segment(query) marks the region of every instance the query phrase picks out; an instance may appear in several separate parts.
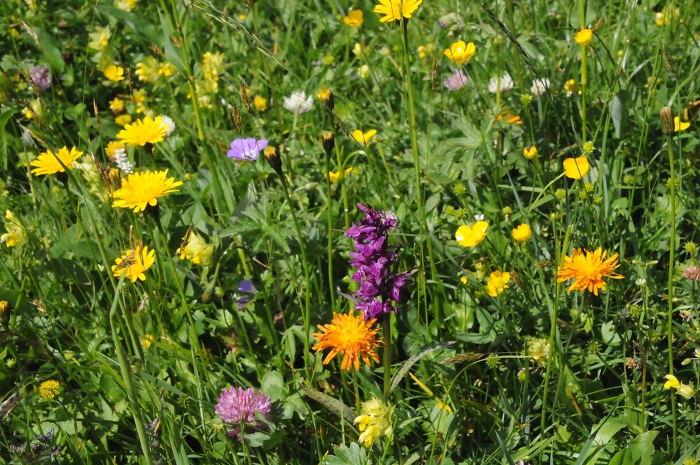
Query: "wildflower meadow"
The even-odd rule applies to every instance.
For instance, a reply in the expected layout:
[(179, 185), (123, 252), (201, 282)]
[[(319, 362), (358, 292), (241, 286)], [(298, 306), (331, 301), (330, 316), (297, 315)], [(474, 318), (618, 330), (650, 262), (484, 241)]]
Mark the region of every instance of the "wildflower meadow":
[(0, 464), (68, 463), (72, 464), (463, 465), (697, 465), (700, 458), (700, 314), (698, 309), (700, 192), (700, 2), (693, 0), (245, 0), (3, 0), (0, 17)]

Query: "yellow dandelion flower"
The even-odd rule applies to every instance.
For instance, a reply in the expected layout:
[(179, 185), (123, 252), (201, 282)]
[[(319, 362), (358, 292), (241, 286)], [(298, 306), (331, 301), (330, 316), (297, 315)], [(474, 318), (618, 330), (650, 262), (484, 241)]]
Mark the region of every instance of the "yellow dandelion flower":
[(105, 149), (105, 151), (108, 157), (114, 157), (117, 150), (124, 149), (124, 144), (120, 141), (110, 141)]
[(114, 113), (118, 113), (124, 110), (125, 106), (124, 101), (118, 98), (114, 98), (109, 104), (110, 110), (114, 112)]
[(674, 119), (674, 132), (684, 131), (690, 127), (690, 122), (683, 122), (681, 121), (679, 116), (675, 116)]
[(27, 242), (27, 238), (25, 230), (18, 218), (14, 214), (11, 210), (6, 210), (6, 213), (4, 221), (6, 232), (0, 236), (0, 243), (4, 242), (7, 247), (17, 247)]
[(370, 144), (370, 140), (377, 134), (377, 130), (373, 129), (363, 133), (360, 129), (353, 131), (352, 135), (354, 140), (360, 143), (364, 143), (367, 148)]
[(134, 124), (126, 124), (123, 130), (117, 134), (117, 138), (122, 140), (126, 145), (135, 146), (143, 146), (148, 143), (154, 144), (163, 140), (167, 132), (167, 128), (163, 123), (163, 118), (159, 116), (154, 119), (147, 117), (143, 119), (138, 119)]
[(592, 30), (587, 28), (579, 31), (575, 36), (575, 40), (577, 44), (583, 47), (589, 45), (592, 40), (593, 36)]
[(159, 71), (159, 64), (157, 60), (153, 57), (146, 57), (141, 63), (137, 63), (135, 73), (140, 81), (144, 82), (153, 83), (157, 82), (160, 76)]
[(212, 260), (211, 260), (215, 245), (206, 243), (205, 239), (193, 232), (190, 236), (186, 246), (182, 249), (178, 249), (177, 253), (180, 255), (180, 259), (184, 260), (185, 259), (192, 261), (192, 263), (203, 266), (209, 266)]
[(482, 221), (477, 221), (472, 227), (465, 225), (461, 225), (457, 230), (455, 234), (455, 238), (462, 247), (475, 247), (486, 238), (488, 226), (488, 222)]
[(60, 392), (60, 385), (58, 381), (54, 380), (47, 380), (40, 385), (39, 389), (39, 393), (42, 398), (47, 399), (52, 399), (57, 396)]
[(562, 282), (572, 278), (574, 281), (566, 292), (576, 290), (593, 292), (597, 296), (599, 290), (606, 290), (606, 283), (602, 278), (623, 279), (621, 275), (613, 273), (619, 266), (617, 253), (606, 259), (607, 252), (603, 252), (600, 247), (594, 252), (592, 253), (584, 249), (573, 249), (573, 255), (564, 257), (563, 267), (557, 273), (558, 278), (556, 282)]
[(36, 167), (30, 171), (35, 175), (47, 175), (61, 172), (65, 172), (64, 165), (70, 169), (74, 168), (73, 163), (84, 154), (83, 152), (77, 151), (75, 147), (71, 147), (70, 153), (65, 146), (54, 153), (50, 150), (42, 153), (34, 160), (29, 165)]
[(490, 274), (487, 284), (487, 291), (489, 296), (495, 297), (501, 294), (505, 289), (510, 287), (506, 285), (510, 280), (510, 273), (498, 271), (495, 271)]
[(357, 371), (360, 367), (360, 357), (369, 366), (371, 366), (370, 358), (379, 364), (379, 357), (373, 349), (379, 345), (376, 336), (379, 329), (370, 329), (377, 320), (373, 319), (365, 321), (362, 312), (358, 317), (351, 314), (340, 314), (334, 313), (332, 324), (318, 326), (322, 333), (313, 333), (317, 343), (313, 348), (316, 352), (331, 348), (330, 352), (323, 361), (324, 365), (328, 364), (339, 352), (343, 355), (341, 370), (350, 371), (353, 366)]
[(590, 170), (590, 165), (586, 157), (580, 157), (576, 158), (571, 158), (564, 160), (563, 165), (565, 171), (565, 175), (570, 178), (576, 180), (582, 179)]
[(529, 240), (532, 236), (531, 227), (526, 223), (520, 225), (512, 230), (512, 236), (516, 241), (521, 242), (525, 242)]
[(261, 96), (256, 96), (253, 100), (253, 104), (257, 111), (262, 112), (266, 111), (267, 107), (267, 99)]
[(379, 20), (382, 22), (388, 22), (394, 20), (399, 21), (403, 18), (410, 19), (419, 6), (422, 2), (422, 0), (379, 0), (380, 5), (376, 5), (373, 11), (381, 15), (386, 15)]
[[(330, 178), (331, 183), (335, 183), (338, 180), (339, 176), (339, 172), (328, 172), (323, 174), (326, 179)], [(353, 171), (353, 167), (351, 167), (343, 171), (343, 178), (347, 177), (347, 175)]]
[(126, 180), (122, 182), (122, 187), (113, 194), (114, 199), (113, 208), (133, 208), (134, 212), (144, 211), (147, 205), (153, 206), (157, 205), (157, 199), (178, 191), (175, 188), (183, 184), (181, 181), (175, 181), (172, 177), (166, 179), (167, 174), (167, 170), (151, 172), (129, 174)]
[(123, 115), (117, 116), (115, 119), (115, 123), (123, 127), (127, 125), (132, 122), (132, 118), (129, 114), (125, 114)]
[(395, 406), (388, 406), (374, 396), (371, 400), (361, 403), (361, 415), (355, 418), (353, 423), (358, 425), (361, 434), (358, 440), (361, 443), (367, 448), (371, 447), (375, 439), (379, 438), (383, 436), (391, 438), (393, 434), (393, 422), (392, 418)]
[(124, 80), (124, 68), (119, 66), (113, 65), (109, 65), (104, 71), (104, 76), (109, 80), (114, 82), (118, 82)]
[(533, 145), (529, 146), (526, 146), (523, 150), (523, 154), (527, 159), (531, 160), (535, 158), (538, 154), (538, 152), (537, 148)]
[(133, 284), (138, 280), (145, 281), (146, 277), (144, 272), (154, 264), (155, 260), (155, 250), (149, 250), (147, 246), (138, 246), (133, 250), (127, 250), (122, 257), (117, 258), (114, 265), (111, 268), (113, 275), (120, 278), (123, 273), (126, 273), (126, 278), (130, 279)]
[(452, 44), (451, 47), (445, 50), (444, 53), (451, 61), (457, 64), (466, 64), (475, 52), (475, 46), (473, 42), (467, 44), (463, 41), (459, 41)]
[(362, 10), (352, 10), (348, 12), (348, 15), (343, 18), (345, 24), (351, 27), (358, 27), (362, 25), (364, 20), (363, 14)]

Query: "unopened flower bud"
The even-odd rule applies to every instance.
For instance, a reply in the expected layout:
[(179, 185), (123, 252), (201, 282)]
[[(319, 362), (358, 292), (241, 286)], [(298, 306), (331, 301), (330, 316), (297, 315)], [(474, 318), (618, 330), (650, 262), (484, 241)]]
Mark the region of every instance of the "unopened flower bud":
[(661, 127), (664, 134), (674, 134), (674, 117), (673, 110), (669, 107), (663, 107), (660, 112)]
[(324, 131), (322, 137), (322, 144), (325, 151), (327, 157), (329, 157), (334, 148), (335, 144), (334, 136), (333, 132), (329, 131)]
[(334, 98), (333, 94), (331, 90), (327, 88), (322, 88), (317, 95), (317, 96), (324, 104), (328, 110), (332, 112), (334, 109)]
[(264, 151), (265, 158), (272, 169), (281, 177), (283, 176), (282, 165), (282, 161), (275, 148), (269, 145)]
[(10, 316), (10, 307), (9, 302), (2, 300), (4, 301), (0, 301), (0, 322), (3, 326), (7, 326), (9, 324)]

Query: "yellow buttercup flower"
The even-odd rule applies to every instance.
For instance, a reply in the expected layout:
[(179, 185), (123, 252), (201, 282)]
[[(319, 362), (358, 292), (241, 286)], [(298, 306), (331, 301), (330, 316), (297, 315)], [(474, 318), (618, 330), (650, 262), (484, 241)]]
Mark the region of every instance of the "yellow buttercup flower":
[(211, 259), (214, 249), (214, 245), (206, 243), (205, 239), (195, 233), (191, 233), (189, 238), (184, 248), (176, 250), (182, 260), (186, 259), (192, 261), (192, 263), (203, 266), (209, 266), (212, 260)]
[(322, 363), (326, 366), (338, 353), (342, 354), (343, 358), (340, 369), (350, 371), (352, 366), (356, 370), (360, 370), (360, 359), (364, 360), (366, 365), (371, 366), (370, 358), (379, 364), (379, 357), (373, 349), (379, 345), (376, 336), (379, 328), (371, 329), (377, 319), (372, 319), (365, 321), (362, 313), (357, 316), (350, 314), (340, 314), (334, 313), (332, 324), (318, 325), (322, 333), (313, 333), (317, 343), (312, 349), (318, 352), (331, 347), (331, 350)]
[(39, 389), (39, 393), (42, 398), (47, 399), (52, 399), (58, 395), (60, 391), (60, 385), (58, 381), (54, 380), (47, 380), (40, 385)]
[(256, 96), (253, 100), (253, 104), (256, 109), (260, 112), (262, 112), (266, 111), (267, 107), (267, 101), (264, 97), (260, 96)]
[(155, 340), (154, 336), (150, 334), (145, 334), (143, 339), (140, 342), (141, 346), (145, 348), (146, 349), (150, 348), (150, 347)]
[(113, 65), (109, 65), (104, 71), (104, 75), (107, 79), (111, 81), (116, 82), (124, 80), (124, 68), (119, 66)]
[(343, 18), (345, 24), (351, 27), (358, 27), (362, 25), (364, 20), (363, 14), (362, 10), (352, 10), (348, 12), (348, 15)]
[(72, 170), (74, 162), (83, 155), (83, 152), (77, 151), (75, 147), (71, 147), (70, 153), (65, 145), (54, 154), (50, 149), (42, 153), (34, 160), (29, 165), (36, 167), (30, 171), (35, 175), (47, 175), (62, 172), (66, 172), (63, 165)]
[(129, 114), (125, 114), (123, 115), (117, 116), (115, 119), (115, 123), (123, 127), (127, 125), (132, 122), (132, 118)]
[(464, 247), (474, 247), (484, 240), (486, 238), (488, 226), (488, 222), (484, 221), (478, 221), (471, 227), (466, 225), (462, 225), (456, 230), (455, 237), (459, 244)]
[(410, 19), (419, 6), (422, 2), (422, 0), (379, 0), (380, 4), (375, 6), (374, 12), (385, 16), (379, 19), (382, 22), (386, 22), (394, 20), (399, 21), (403, 18)]
[(363, 133), (360, 129), (353, 131), (352, 135), (354, 140), (360, 143), (364, 143), (364, 145), (369, 147), (371, 138), (377, 134), (377, 130), (372, 129), (368, 131)]
[[(339, 172), (330, 172), (328, 173), (324, 173), (324, 176), (327, 180), (330, 176), (330, 179), (331, 183), (335, 183), (338, 180), (339, 176)], [(348, 174), (353, 171), (353, 167), (344, 170), (343, 175), (344, 179)]]
[(490, 274), (487, 284), (487, 291), (489, 296), (495, 297), (501, 294), (505, 289), (510, 287), (506, 285), (510, 280), (510, 273), (506, 272), (496, 271)]
[(114, 112), (114, 113), (118, 113), (124, 110), (125, 106), (124, 101), (118, 98), (114, 98), (109, 104), (110, 110)]
[(19, 220), (12, 211), (6, 209), (6, 213), (4, 221), (5, 228), (7, 232), (0, 236), (0, 243), (4, 242), (7, 247), (17, 247), (27, 242), (27, 238), (25, 230)]
[(126, 145), (135, 146), (143, 146), (148, 143), (154, 144), (163, 140), (167, 132), (167, 127), (163, 124), (163, 117), (159, 116), (154, 119), (147, 117), (138, 120), (133, 124), (126, 124), (124, 129), (117, 134), (117, 138), (122, 140)]
[(586, 157), (579, 157), (577, 158), (571, 158), (564, 160), (563, 165), (565, 171), (565, 175), (569, 178), (577, 180), (581, 179), (588, 173), (590, 169), (590, 165)]
[(581, 30), (575, 35), (575, 40), (579, 46), (585, 46), (589, 45), (593, 37), (593, 33), (591, 29), (586, 28)]
[(181, 181), (175, 181), (172, 177), (166, 179), (167, 174), (167, 170), (163, 171), (159, 171), (129, 174), (126, 180), (122, 182), (122, 187), (113, 194), (114, 199), (113, 208), (133, 208), (134, 212), (144, 211), (147, 205), (153, 206), (157, 206), (157, 199), (178, 191), (176, 188), (183, 184)]
[(475, 52), (475, 46), (473, 42), (467, 44), (463, 41), (459, 41), (452, 44), (450, 48), (446, 49), (444, 53), (451, 61), (457, 64), (464, 64), (468, 62)]
[(674, 132), (684, 131), (690, 127), (690, 122), (683, 122), (681, 121), (679, 116), (675, 116), (674, 119)]
[(562, 282), (571, 279), (575, 280), (567, 290), (568, 293), (574, 290), (593, 292), (597, 296), (599, 290), (606, 290), (606, 283), (603, 278), (621, 279), (625, 278), (613, 271), (619, 267), (618, 258), (618, 254), (615, 254), (606, 259), (607, 252), (603, 252), (601, 248), (592, 253), (584, 249), (573, 249), (573, 256), (564, 256), (564, 262), (562, 267), (557, 273), (557, 282)]
[(531, 160), (535, 158), (538, 154), (538, 152), (537, 148), (533, 145), (529, 146), (526, 146), (523, 150), (523, 154), (527, 159)]
[(512, 236), (516, 241), (521, 242), (525, 242), (529, 240), (532, 236), (532, 231), (529, 225), (524, 223), (520, 225), (512, 230)]
[(155, 260), (155, 250), (150, 250), (145, 245), (142, 249), (140, 245), (133, 250), (126, 251), (123, 256), (116, 259), (115, 264), (111, 268), (112, 272), (115, 277), (121, 277), (122, 273), (126, 273), (126, 278), (130, 279), (133, 284), (138, 280), (145, 281), (146, 279), (144, 272), (154, 264)]
[(391, 438), (393, 434), (393, 422), (392, 418), (395, 406), (388, 406), (374, 396), (371, 400), (361, 403), (361, 415), (355, 418), (353, 423), (358, 425), (361, 434), (358, 440), (361, 443), (367, 448), (371, 447), (375, 439), (379, 438), (383, 436)]

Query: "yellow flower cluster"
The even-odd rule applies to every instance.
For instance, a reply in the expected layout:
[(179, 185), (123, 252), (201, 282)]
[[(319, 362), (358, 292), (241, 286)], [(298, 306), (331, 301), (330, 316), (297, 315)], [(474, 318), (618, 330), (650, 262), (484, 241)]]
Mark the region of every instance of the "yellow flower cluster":
[(44, 399), (53, 399), (59, 394), (60, 390), (60, 385), (58, 381), (54, 380), (47, 380), (41, 384), (39, 388), (39, 392), (40, 396)]
[(0, 236), (0, 243), (4, 243), (8, 247), (17, 247), (27, 242), (27, 236), (24, 228), (17, 217), (9, 210), (7, 210), (4, 221), (5, 228), (7, 232)]
[(355, 418), (354, 424), (358, 424), (361, 434), (358, 441), (368, 448), (372, 446), (373, 442), (380, 437), (384, 437), (391, 438), (393, 434), (393, 425), (392, 418), (395, 406), (388, 406), (374, 396), (371, 400), (361, 403), (361, 415)]
[(218, 92), (218, 85), (219, 75), (223, 74), (224, 70), (224, 55), (220, 52), (214, 53), (206, 52), (203, 57), (201, 68), (204, 79), (204, 90), (209, 93), (215, 94), (214, 93)]
[(192, 263), (203, 266), (209, 266), (212, 260), (211, 260), (215, 245), (206, 243), (205, 239), (193, 232), (188, 239), (187, 243), (184, 248), (178, 249), (177, 253), (179, 254), (181, 260), (186, 259), (192, 261)]

